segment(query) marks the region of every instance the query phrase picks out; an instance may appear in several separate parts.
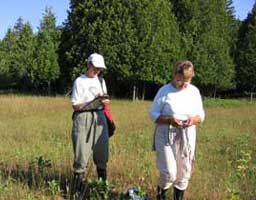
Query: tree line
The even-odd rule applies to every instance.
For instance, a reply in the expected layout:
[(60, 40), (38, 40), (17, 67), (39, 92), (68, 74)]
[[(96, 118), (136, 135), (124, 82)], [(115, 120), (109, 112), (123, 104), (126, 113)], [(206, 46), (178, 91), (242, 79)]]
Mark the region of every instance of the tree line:
[(202, 91), (203, 95), (212, 96), (229, 92), (243, 94), (243, 92), (254, 92), (256, 88), (256, 3), (245, 20), (241, 21), (235, 18), (232, 0), (197, 0), (191, 1), (185, 0), (76, 0), (71, 0), (67, 18), (61, 26), (56, 26), (56, 18), (51, 8), (46, 8), (37, 32), (33, 33), (31, 24), (19, 18), (14, 26), (8, 29), (6, 34), (0, 42), (0, 90), (12, 89), (24, 92), (43, 93), (65, 93), (69, 91), (76, 76), (85, 71), (87, 57), (94, 52), (100, 53), (104, 56), (107, 68), (104, 74), (111, 96), (128, 97), (133, 93), (142, 98), (152, 97), (160, 86), (171, 80), (172, 76), (172, 68), (175, 62), (186, 59), (191, 60), (195, 66), (196, 75), (193, 81)]

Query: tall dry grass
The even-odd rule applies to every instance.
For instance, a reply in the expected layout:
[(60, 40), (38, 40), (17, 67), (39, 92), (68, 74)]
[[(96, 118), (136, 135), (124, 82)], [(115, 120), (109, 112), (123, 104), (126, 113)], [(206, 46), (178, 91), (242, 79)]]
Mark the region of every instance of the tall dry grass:
[[(8, 95), (0, 97), (0, 199), (22, 199), (26, 200), (43, 199), (61, 199), (65, 194), (65, 186), (69, 184), (71, 174), (73, 156), (70, 135), (72, 123), (71, 119), (72, 111), (68, 97), (41, 97)], [(246, 102), (242, 102), (237, 105), (222, 106), (210, 106), (206, 108), (206, 121), (198, 127), (196, 158), (193, 175), (186, 193), (186, 200), (192, 200), (255, 199), (256, 193), (255, 189), (256, 181), (256, 160), (255, 156), (256, 150), (256, 104), (250, 104)], [(144, 101), (112, 100), (111, 109), (117, 124), (117, 131), (110, 141), (110, 158), (108, 166), (108, 173), (109, 181), (115, 188), (118, 193), (122, 193), (132, 186), (139, 185), (148, 193), (152, 200), (155, 196), (155, 189), (158, 179), (158, 174), (155, 163), (155, 153), (151, 151), (151, 143), (154, 126), (150, 120), (148, 113), (151, 101)], [(55, 180), (61, 185), (61, 191), (53, 195), (46, 182)], [(96, 178), (94, 167), (87, 177), (92, 179)], [(37, 167), (42, 165), (42, 171)], [(40, 158), (42, 162), (38, 165)]]

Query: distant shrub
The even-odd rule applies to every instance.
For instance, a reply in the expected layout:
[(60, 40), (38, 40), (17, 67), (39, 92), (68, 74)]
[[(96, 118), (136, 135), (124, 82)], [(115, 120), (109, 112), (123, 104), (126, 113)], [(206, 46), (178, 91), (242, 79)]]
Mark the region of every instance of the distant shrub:
[(221, 99), (215, 98), (217, 99), (209, 98), (204, 98), (203, 102), (205, 107), (233, 107), (241, 106), (242, 104), (242, 100), (234, 99)]

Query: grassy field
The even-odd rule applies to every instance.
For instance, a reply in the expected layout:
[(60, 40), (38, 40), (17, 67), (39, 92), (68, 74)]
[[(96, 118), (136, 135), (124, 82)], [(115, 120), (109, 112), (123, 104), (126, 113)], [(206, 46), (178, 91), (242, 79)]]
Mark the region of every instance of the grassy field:
[[(0, 199), (7, 200), (17, 199), (26, 200), (61, 199), (65, 197), (70, 181), (73, 158), (70, 133), (72, 124), (71, 118), (72, 112), (69, 99), (64, 97), (41, 97), (6, 95), (0, 97)], [(196, 158), (194, 170), (186, 195), (186, 200), (241, 200), (256, 200), (256, 104), (235, 100), (212, 100), (206, 99), (204, 103), (206, 110), (206, 121), (198, 127)], [(158, 174), (155, 163), (155, 153), (151, 151), (151, 143), (154, 126), (150, 120), (148, 113), (151, 101), (142, 101), (112, 100), (111, 109), (117, 124), (117, 131), (110, 141), (110, 158), (108, 168), (109, 183), (113, 186), (117, 196), (132, 186), (138, 185), (149, 195), (150, 199), (155, 199), (155, 189), (158, 179)], [(89, 170), (88, 179), (96, 179), (95, 169)], [(168, 192), (171, 196), (172, 191)]]

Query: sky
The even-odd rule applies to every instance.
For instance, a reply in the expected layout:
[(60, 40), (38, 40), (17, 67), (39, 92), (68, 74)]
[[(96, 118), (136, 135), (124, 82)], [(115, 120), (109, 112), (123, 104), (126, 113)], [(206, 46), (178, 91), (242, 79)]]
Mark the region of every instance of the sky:
[(40, 20), (42, 20), (46, 7), (52, 7), (52, 10), (56, 17), (56, 21), (57, 25), (61, 25), (65, 20), (67, 17), (67, 11), (69, 8), (69, 4), (70, 0), (0, 0), (0, 39), (2, 39), (5, 35), (8, 29), (13, 27), (17, 21), (17, 20), (20, 16), (22, 18), (24, 22), (29, 22), (32, 26), (34, 32), (38, 31), (37, 30), (40, 25)]
[[(37, 31), (43, 16), (46, 7), (52, 7), (52, 10), (56, 17), (56, 21), (57, 25), (61, 25), (67, 17), (67, 11), (69, 8), (69, 4), (70, 0), (0, 0), (1, 4), (0, 5), (0, 40), (4, 37), (6, 33), (8, 28), (12, 28), (16, 23), (18, 18), (20, 17), (26, 22), (28, 21), (32, 26), (34, 32)], [(236, 17), (242, 20), (246, 18), (248, 13), (252, 10), (253, 5), (256, 0), (233, 0), (233, 4), (235, 9), (235, 13)]]

